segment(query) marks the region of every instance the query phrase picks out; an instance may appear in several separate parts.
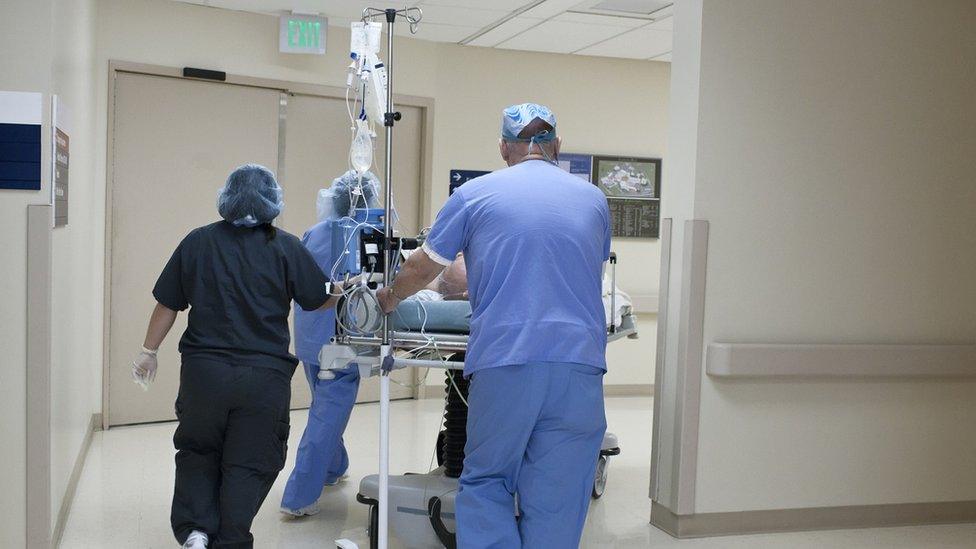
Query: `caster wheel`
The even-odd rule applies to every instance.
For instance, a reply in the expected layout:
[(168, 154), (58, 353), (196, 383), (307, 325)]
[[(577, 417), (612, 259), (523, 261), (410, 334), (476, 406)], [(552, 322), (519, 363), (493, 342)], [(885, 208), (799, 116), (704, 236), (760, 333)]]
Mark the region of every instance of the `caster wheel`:
[(608, 474), (608, 457), (601, 455), (598, 460), (597, 466), (594, 479), (593, 489), (591, 494), (593, 499), (598, 499), (602, 497), (605, 492)]

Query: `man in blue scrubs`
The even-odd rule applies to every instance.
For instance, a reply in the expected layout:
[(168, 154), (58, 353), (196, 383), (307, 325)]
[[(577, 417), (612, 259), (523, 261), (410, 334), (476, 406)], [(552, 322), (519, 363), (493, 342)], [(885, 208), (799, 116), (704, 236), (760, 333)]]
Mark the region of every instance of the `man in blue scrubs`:
[[(554, 166), (560, 145), (554, 116), (547, 107), (525, 103), (504, 110), (500, 153), (510, 167), (473, 180), (458, 188), (441, 210), (421, 253), (413, 253), (392, 285), (378, 293), (382, 307), (387, 312), (428, 283), (462, 250), (466, 261), (469, 294), (473, 312), (464, 374), (471, 377), (465, 458), (456, 505), (458, 546), (465, 548), (577, 548), (584, 525), (595, 468), (605, 428), (602, 380), (605, 370), (606, 324), (601, 295), (602, 268), (610, 253), (610, 223), (606, 197), (594, 186)], [(517, 493), (520, 519), (514, 519)]]
[[(320, 511), (317, 502), (325, 486), (337, 484), (347, 471), (349, 460), (342, 437), (356, 399), (360, 380), (358, 369), (354, 365), (344, 370), (331, 371), (330, 379), (319, 379), (319, 350), (329, 342), (335, 331), (335, 309), (308, 312), (296, 306), (294, 310), (294, 323), (296, 355), (303, 364), (312, 395), (308, 421), (299, 446), (295, 465), (285, 489), (280, 510), (286, 514), (296, 516), (314, 515)], [(335, 180), (330, 188), (322, 190), (318, 198), (318, 223), (306, 232), (302, 241), (323, 272), (330, 277), (342, 275), (334, 268), (342, 250), (333, 250), (333, 235), (338, 229), (338, 220), (352, 215), (354, 208), (377, 207), (378, 179), (369, 172), (361, 180), (356, 172), (350, 171)]]

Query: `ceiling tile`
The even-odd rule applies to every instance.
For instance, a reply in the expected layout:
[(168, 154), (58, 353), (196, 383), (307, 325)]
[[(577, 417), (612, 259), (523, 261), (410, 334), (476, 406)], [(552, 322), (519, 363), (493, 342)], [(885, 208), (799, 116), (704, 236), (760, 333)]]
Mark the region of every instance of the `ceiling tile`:
[(543, 23), (544, 19), (538, 19), (520, 16), (510, 20), (478, 37), (469, 43), (468, 45), (490, 47), (494, 47), (520, 33), (528, 30)]
[(551, 20), (545, 22), (534, 28), (500, 44), (498, 48), (559, 53), (571, 53), (615, 36), (628, 30), (624, 28)]
[(673, 30), (673, 16), (668, 16), (657, 19), (647, 27), (656, 30)]
[(321, 0), (202, 0), (193, 3), (204, 4), (219, 8), (266, 13), (285, 13), (293, 11), (308, 13), (319, 13), (325, 16), (356, 18), (360, 17), (364, 8), (370, 6), (373, 2), (358, 0), (321, 2)]
[[(662, 18), (644, 27), (639, 27), (645, 20), (629, 17), (615, 16), (621, 12), (579, 13), (605, 1), (612, 2), (615, 8), (644, 10), (656, 0), (545, 0), (472, 40), (471, 45), (512, 49), (566, 53), (578, 52), (592, 55), (630, 57), (646, 59), (670, 52), (671, 7), (654, 14)], [(457, 43), (537, 2), (532, 0), (407, 0), (400, 5), (417, 5), (425, 11), (424, 20), (414, 37), (427, 40)], [(375, 0), (177, 0), (182, 2), (225, 9), (273, 14), (294, 11), (323, 14), (333, 26), (348, 27), (350, 22), (359, 20), (365, 7), (385, 6)], [(396, 26), (397, 35), (410, 35), (408, 24)], [(632, 2), (651, 2), (634, 8)]]
[(447, 6), (474, 9), (488, 9), (509, 12), (517, 10), (530, 3), (531, 0), (492, 0), (488, 2), (484, 0), (422, 0), (418, 3), (423, 7), (429, 5)]
[(576, 12), (567, 12), (555, 17), (554, 20), (560, 21), (570, 22), (626, 28), (634, 28), (642, 26), (648, 23), (647, 19), (642, 19), (627, 17), (622, 17)]
[(548, 19), (561, 14), (579, 4), (579, 0), (545, 0), (545, 1), (521, 14), (527, 17), (542, 19)]
[(505, 17), (511, 11), (494, 9), (494, 4), (491, 4), (492, 9), (474, 8), (434, 4), (422, 2), (418, 5), (423, 11), (423, 22), (445, 25), (450, 25), (481, 28), (489, 25)]
[(475, 27), (448, 25), (422, 21), (418, 27), (418, 32), (415, 34), (411, 34), (408, 24), (398, 24), (395, 28), (395, 34), (403, 36), (408, 36), (419, 39), (425, 40), (456, 43), (473, 34), (478, 31), (480, 27)]
[(669, 52), (672, 48), (673, 36), (671, 31), (657, 30), (647, 27), (643, 27), (620, 35), (588, 48), (582, 49), (575, 52), (582, 55), (589, 55), (640, 59), (648, 59)]

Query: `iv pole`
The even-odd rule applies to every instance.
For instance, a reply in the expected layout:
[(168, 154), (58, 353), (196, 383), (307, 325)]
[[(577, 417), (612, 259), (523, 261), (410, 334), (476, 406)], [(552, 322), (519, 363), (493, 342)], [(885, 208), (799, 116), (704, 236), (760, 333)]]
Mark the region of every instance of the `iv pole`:
[[(395, 111), (393, 103), (394, 67), (394, 25), (398, 16), (406, 19), (410, 26), (411, 33), (416, 33), (417, 26), (422, 18), (422, 10), (418, 8), (380, 10), (375, 8), (366, 8), (363, 12), (363, 22), (378, 16), (384, 15), (387, 23), (387, 94), (384, 121), (386, 139), (385, 148), (385, 186), (384, 235), (385, 255), (383, 281), (384, 288), (390, 286), (392, 279), (391, 267), (394, 257), (393, 232), (393, 179), (392, 175), (393, 131), (395, 122), (401, 120), (401, 114)], [(388, 316), (384, 315), (382, 325), (382, 342), (380, 354), (383, 361), (380, 378), (380, 417), (378, 519), (378, 530), (375, 534), (378, 539), (378, 549), (387, 549), (389, 530), (389, 436), (390, 395), (390, 375), (392, 368), (391, 336)]]

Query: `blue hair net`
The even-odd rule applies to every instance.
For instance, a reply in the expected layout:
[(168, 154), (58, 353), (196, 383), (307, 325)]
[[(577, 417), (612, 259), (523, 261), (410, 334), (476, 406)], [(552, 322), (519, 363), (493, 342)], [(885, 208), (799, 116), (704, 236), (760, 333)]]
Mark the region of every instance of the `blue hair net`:
[(367, 172), (363, 174), (361, 182), (358, 174), (355, 170), (350, 170), (334, 180), (331, 186), (327, 189), (320, 189), (317, 199), (317, 218), (319, 222), (329, 219), (338, 219), (343, 217), (352, 216), (354, 208), (379, 208), (379, 180), (373, 173)]
[[(506, 108), (503, 112), (501, 137), (506, 141), (535, 142), (550, 142), (556, 138), (556, 117), (549, 108), (542, 105), (531, 103), (524, 103)], [(552, 130), (541, 132), (528, 138), (520, 138), (519, 134), (532, 122), (538, 118), (551, 126)]]
[(237, 226), (252, 227), (269, 223), (279, 215), (284, 206), (282, 199), (283, 193), (272, 172), (265, 167), (255, 164), (246, 164), (234, 170), (229, 176), (223, 188), (218, 192), (217, 209), (222, 218)]

